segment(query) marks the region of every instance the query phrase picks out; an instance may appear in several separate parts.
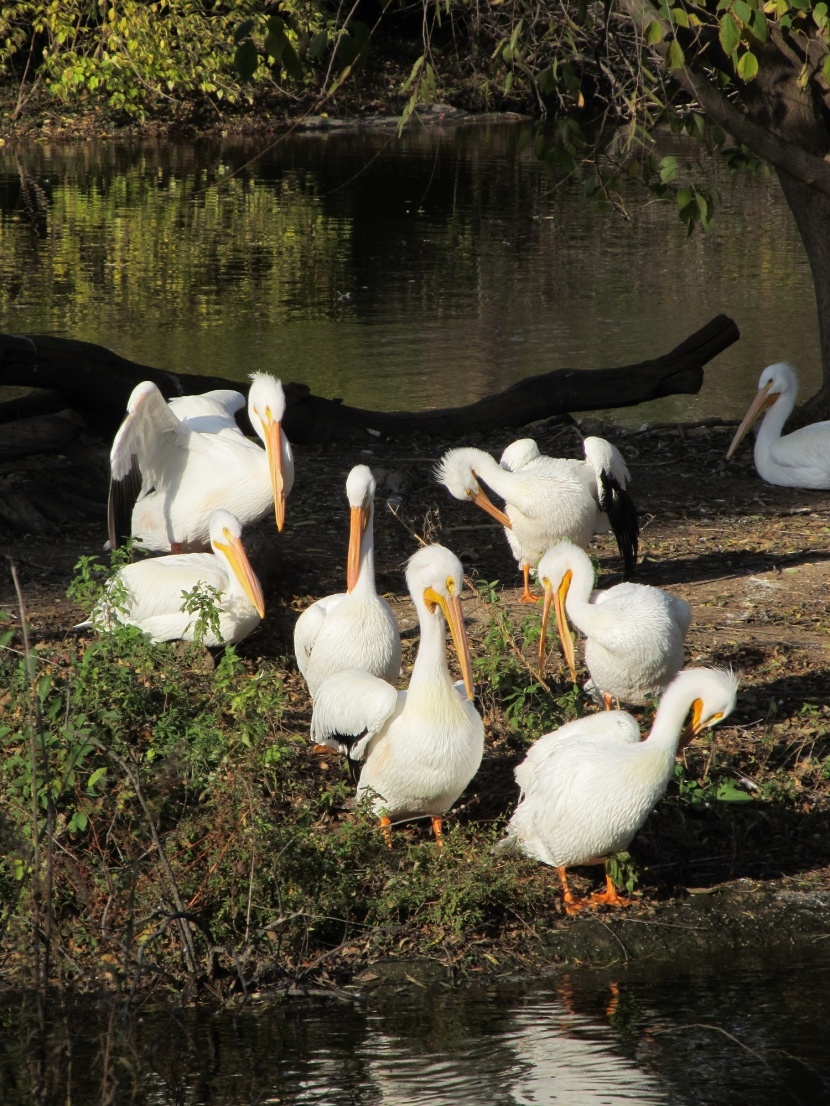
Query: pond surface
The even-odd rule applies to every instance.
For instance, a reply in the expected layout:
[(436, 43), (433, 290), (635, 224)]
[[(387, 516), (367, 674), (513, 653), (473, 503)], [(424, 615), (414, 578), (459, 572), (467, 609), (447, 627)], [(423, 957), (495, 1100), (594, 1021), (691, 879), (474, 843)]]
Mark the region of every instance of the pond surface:
[[(298, 1106), (413, 1106), (422, 1102), (458, 1106), (631, 1106), (635, 1104), (706, 1106), (779, 1106), (783, 1103), (823, 1106), (830, 1100), (830, 1065), (826, 1028), (830, 1014), (830, 952), (821, 944), (807, 954), (705, 965), (705, 971), (660, 974), (641, 966), (632, 974), (575, 971), (546, 982), (424, 987), (411, 984), (325, 1002), (295, 1001), (277, 1008), (256, 1004), (237, 1013), (146, 1011), (124, 1024), (118, 1017), (98, 1024), (90, 1011), (65, 1015), (52, 1007), (61, 1030), (52, 1037), (54, 1094), (42, 1106), (71, 1101), (76, 1106), (126, 1102), (164, 1106), (233, 1106), (286, 1103)], [(22, 1040), (22, 1024), (12, 1002), (3, 1012), (0, 1084), (4, 1106), (30, 1101), (28, 1088), (33, 1068), (32, 1039)]]
[(722, 197), (716, 229), (688, 238), (672, 206), (652, 201), (633, 183), (625, 200), (632, 219), (595, 213), (575, 185), (556, 185), (543, 174), (526, 139), (529, 124), (493, 122), (415, 130), (399, 141), (393, 131), (310, 132), (287, 138), (144, 144), (96, 143), (0, 148), (0, 318), (4, 331), (58, 333), (103, 344), (142, 364), (242, 379), (261, 368), (355, 405), (378, 409), (419, 409), (467, 403), (525, 376), (561, 367), (588, 368), (633, 363), (665, 352), (719, 312), (735, 318), (743, 338), (712, 364), (700, 397), (677, 397), (621, 413), (625, 422), (742, 415), (765, 364), (788, 358), (800, 369), (805, 396), (819, 383), (818, 337), (811, 273), (776, 179), (728, 172), (721, 161), (699, 167)]

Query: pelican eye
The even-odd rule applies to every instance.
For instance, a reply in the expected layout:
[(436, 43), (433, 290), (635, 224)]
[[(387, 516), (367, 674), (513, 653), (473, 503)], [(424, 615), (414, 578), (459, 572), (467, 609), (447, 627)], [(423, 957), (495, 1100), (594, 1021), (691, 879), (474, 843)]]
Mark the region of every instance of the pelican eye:
[(266, 420), (271, 421), (272, 416), (271, 415), (271, 410), (269, 405), (267, 405), (265, 411), (265, 416)]
[(229, 542), (233, 539), (228, 528), (223, 526), (223, 535), (226, 541)]
[(446, 587), (450, 597), (454, 597), (455, 587), (455, 582), (452, 576), (448, 576), (446, 580)]

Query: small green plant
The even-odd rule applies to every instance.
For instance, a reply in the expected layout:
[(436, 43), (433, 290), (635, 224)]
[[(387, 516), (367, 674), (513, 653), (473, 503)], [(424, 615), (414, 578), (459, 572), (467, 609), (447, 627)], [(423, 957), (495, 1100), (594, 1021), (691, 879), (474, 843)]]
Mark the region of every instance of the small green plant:
[(201, 644), (209, 634), (215, 641), (223, 642), (220, 621), (221, 592), (217, 587), (203, 581), (198, 581), (191, 590), (183, 591), (181, 610), (188, 614), (196, 614), (195, 621), (188, 624), (185, 633), (192, 631), (192, 639), (195, 644)]

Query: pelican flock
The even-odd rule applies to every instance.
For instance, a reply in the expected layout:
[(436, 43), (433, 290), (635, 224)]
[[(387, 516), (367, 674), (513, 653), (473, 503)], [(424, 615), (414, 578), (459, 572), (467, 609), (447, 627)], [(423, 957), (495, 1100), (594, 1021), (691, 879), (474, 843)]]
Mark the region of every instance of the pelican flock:
[[(510, 819), (505, 844), (515, 844), (522, 852), (558, 869), (567, 913), (574, 914), (588, 904), (624, 905), (610, 876), (606, 874), (606, 889), (589, 900), (577, 900), (570, 891), (565, 870), (573, 866), (600, 864), (614, 854), (626, 849), (667, 787), (680, 743), (726, 717), (734, 707), (737, 689), (736, 676), (724, 670), (693, 668), (681, 671), (663, 693), (649, 735), (642, 741), (636, 720), (624, 712), (607, 712), (578, 719), (537, 740), (514, 773), (521, 792), (518, 807)], [(693, 715), (686, 731), (683, 723), (691, 710)]]
[[(567, 666), (576, 680), (575, 652), (568, 619), (585, 635), (586, 688), (606, 706), (536, 740), (514, 774), (521, 791), (503, 842), (559, 870), (567, 914), (591, 906), (624, 904), (607, 874), (605, 891), (578, 901), (568, 887), (566, 869), (602, 862), (628, 846), (667, 786), (679, 748), (704, 728), (726, 718), (735, 703), (737, 680), (729, 671), (684, 667), (684, 640), (692, 620), (689, 603), (658, 588), (628, 582), (638, 557), (639, 532), (626, 463), (617, 448), (600, 437), (585, 438), (583, 459), (544, 456), (533, 438), (519, 439), (504, 448), (500, 461), (484, 450), (463, 445), (444, 451), (433, 472), (456, 499), (473, 502), (501, 523), (523, 575), (522, 601), (532, 601), (530, 574), (534, 569), (544, 591), (538, 665), (544, 669), (550, 610), (554, 608)], [(474, 703), (472, 660), (461, 605), (464, 577), (459, 557), (441, 544), (429, 544), (410, 555), (404, 575), (420, 629), (417, 653), (404, 690), (400, 631), (390, 605), (376, 592), (374, 532), (375, 477), (366, 463), (353, 466), (345, 483), (350, 519), (345, 591), (315, 600), (297, 619), (293, 631), (296, 662), (312, 700), (310, 740), (346, 754), (360, 770), (355, 799), (369, 804), (389, 845), (393, 823), (429, 818), (438, 845), (443, 846), (443, 818), (474, 779), (485, 752), (485, 725)], [(148, 381), (135, 388), (111, 451), (110, 541), (130, 532), (142, 552), (174, 552), (139, 560), (120, 569), (84, 626), (107, 632), (120, 622), (140, 627), (152, 640), (193, 639), (197, 617), (184, 597), (198, 585), (215, 589), (218, 624), (204, 627), (207, 646), (240, 642), (266, 614), (263, 593), (242, 546), (242, 529), (272, 511), (280, 531), (294, 477), (293, 453), (281, 427), (286, 403), (280, 381), (262, 372), (254, 374), (246, 405), (260, 444), (243, 436), (234, 418), (246, 401), (235, 389), (165, 400)], [(764, 479), (772, 479), (759, 458), (795, 469), (795, 456), (816, 469), (830, 456), (826, 423), (780, 438), (780, 430), (795, 398), (795, 378), (787, 365), (765, 369), (757, 398), (736, 435), (730, 453), (762, 409), (769, 408), (756, 444), (756, 462)], [(624, 583), (595, 591), (595, 570), (586, 549), (594, 534), (613, 530), (622, 559)], [(611, 706), (614, 701), (641, 705), (660, 695), (651, 731), (644, 740), (634, 716)], [(462, 679), (451, 677), (445, 637), (449, 629)]]
[(398, 624), (388, 602), (377, 594), (374, 567), (374, 497), (376, 486), (371, 470), (365, 465), (357, 465), (351, 471), (345, 484), (350, 508), (350, 534), (347, 561), (347, 592), (328, 596), (316, 601), (299, 616), (294, 629), (294, 650), (299, 670), (305, 679), (312, 699), (325, 678), (345, 668), (361, 669), (388, 682), (396, 681), (400, 675), (401, 645)]
[[(368, 798), (387, 835), (393, 822), (429, 815), (437, 843), (442, 846), (442, 819), (477, 772), (484, 750), (484, 724), (474, 705), (470, 653), (459, 600), (463, 587), (463, 571), (459, 559), (447, 548), (434, 544), (418, 550), (409, 560), (405, 579), (419, 619), (420, 641), (407, 691), (397, 691), (389, 683), (358, 669), (345, 670), (328, 677), (316, 692), (310, 733), (314, 742), (349, 751), (351, 758), (365, 760), (358, 783), (357, 799)], [(445, 626), (449, 626), (462, 674), (460, 686), (450, 677), (445, 647)]]
[(754, 447), (754, 458), (756, 469), (763, 480), (775, 485), (814, 489), (830, 489), (830, 421), (817, 422), (783, 435), (783, 428), (794, 407), (798, 391), (798, 379), (792, 367), (784, 362), (770, 365), (761, 374), (756, 395), (734, 436), (726, 455), (729, 460), (756, 420), (763, 414), (763, 420), (757, 434)]
[(590, 559), (584, 551), (571, 543), (562, 542), (547, 551), (539, 562), (538, 576), (545, 593), (539, 649), (540, 671), (544, 668), (547, 625), (551, 604), (555, 609), (560, 638), (572, 679), (576, 681), (574, 645), (567, 623), (566, 614), (586, 637), (585, 660), (590, 676), (588, 690), (602, 697), (610, 709), (611, 698), (639, 705), (662, 691), (683, 666), (685, 637), (691, 624), (691, 609), (686, 601), (659, 588), (630, 582), (618, 584), (607, 590), (594, 591), (595, 573)]
[(208, 624), (202, 641), (209, 646), (238, 642), (251, 633), (265, 614), (262, 590), (245, 552), (241, 539), (242, 529), (237, 518), (228, 510), (218, 509), (211, 512), (209, 530), (212, 553), (175, 554), (138, 561), (120, 569), (110, 584), (108, 594), (96, 608), (89, 622), (79, 624), (76, 629), (87, 627), (106, 630), (115, 622), (139, 627), (155, 642), (174, 640), (193, 640), (199, 614), (185, 609), (183, 595), (200, 585), (214, 588), (218, 594), (216, 601), (219, 634)]
[(168, 404), (155, 384), (145, 380), (131, 393), (126, 416), (112, 444), (108, 523), (110, 547), (115, 548), (125, 536), (131, 536), (144, 551), (200, 552), (210, 545), (209, 522), (212, 509), (219, 507), (230, 510), (244, 527), (262, 518), (273, 507), (279, 531), (285, 523), (285, 500), (293, 485), (294, 466), (291, 448), (280, 425), (286, 405), (281, 382), (265, 373), (253, 373), (248, 399), (249, 418), (265, 449), (248, 439), (236, 426), (234, 415), (246, 402), (239, 392), (221, 390), (175, 399)]

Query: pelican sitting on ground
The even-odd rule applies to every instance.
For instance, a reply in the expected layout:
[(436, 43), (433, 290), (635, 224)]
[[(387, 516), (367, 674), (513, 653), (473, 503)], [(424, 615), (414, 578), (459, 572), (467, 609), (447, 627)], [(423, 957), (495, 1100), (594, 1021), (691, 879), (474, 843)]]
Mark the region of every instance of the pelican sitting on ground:
[(821, 489), (830, 488), (830, 420), (814, 423), (782, 436), (781, 431), (795, 404), (798, 390), (798, 380), (793, 368), (784, 362), (767, 366), (760, 376), (757, 394), (734, 436), (726, 455), (729, 460), (761, 412), (766, 412), (755, 439), (754, 458), (756, 469), (763, 480), (773, 485)]
[(590, 493), (596, 505), (595, 534), (613, 531), (623, 563), (623, 579), (627, 580), (633, 574), (637, 559), (639, 535), (637, 511), (627, 489), (630, 478), (628, 467), (616, 446), (601, 437), (589, 436), (583, 440), (585, 459), (553, 458), (540, 453), (536, 442), (532, 439), (519, 439), (504, 449), (500, 462), (501, 467), (514, 472), (524, 471), (533, 466), (541, 466), (554, 475), (566, 472), (576, 475)]
[(212, 512), (210, 518), (210, 541), (213, 553), (176, 554), (140, 560), (121, 568), (109, 586), (113, 596), (111, 601), (104, 600), (93, 612), (92, 619), (75, 628), (91, 626), (100, 630), (110, 629), (113, 622), (138, 626), (156, 642), (171, 640), (193, 640), (198, 614), (183, 609), (184, 594), (199, 585), (209, 585), (219, 592), (216, 604), (218, 614), (219, 636), (209, 624), (201, 640), (209, 646), (238, 642), (251, 633), (264, 615), (264, 603), (261, 588), (242, 546), (240, 523), (231, 512), (220, 509)]
[[(672, 775), (677, 749), (703, 729), (725, 718), (734, 707), (738, 680), (725, 670), (694, 668), (681, 671), (663, 693), (648, 737), (641, 741), (637, 722), (623, 711), (603, 712), (578, 719), (537, 740), (514, 773), (521, 790), (520, 801), (508, 825), (504, 845), (512, 844), (528, 855), (556, 868), (562, 882), (566, 912), (571, 915), (590, 904), (626, 905), (606, 872), (606, 890), (586, 900), (575, 900), (567, 884), (566, 868), (603, 863), (617, 852), (625, 850), (662, 795)], [(687, 728), (682, 727), (690, 708), (693, 716)]]
[(537, 573), (545, 591), (539, 651), (540, 672), (544, 668), (546, 633), (551, 604), (555, 607), (558, 627), (564, 653), (574, 681), (576, 674), (573, 640), (566, 621), (565, 612), (586, 637), (585, 660), (591, 679), (588, 689), (602, 696), (608, 709), (612, 698), (630, 703), (643, 703), (666, 687), (683, 666), (685, 637), (691, 622), (691, 610), (686, 600), (655, 587), (627, 582), (594, 592), (595, 573), (589, 555), (571, 543), (562, 542), (546, 552), (539, 562)]
[[(420, 623), (420, 643), (407, 691), (397, 691), (388, 683), (361, 670), (346, 670), (330, 676), (317, 690), (311, 724), (311, 740), (348, 752), (354, 760), (366, 759), (358, 782), (357, 799), (369, 798), (388, 841), (392, 822), (429, 815), (438, 845), (442, 845), (441, 820), (477, 772), (483, 753), (485, 728), (471, 700), (473, 694), (470, 656), (460, 603), (464, 572), (457, 556), (437, 543), (418, 550), (410, 559), (405, 577)], [(449, 626), (461, 668), (464, 684), (454, 684), (449, 674), (445, 644), (445, 621)]]
[[(597, 516), (597, 505), (581, 479), (566, 468), (558, 472), (545, 465), (531, 465), (517, 472), (504, 469), (485, 451), (470, 446), (446, 451), (436, 469), (436, 478), (459, 500), (470, 499), (503, 524), (509, 544), (523, 573), (524, 589), (521, 598), (522, 602), (536, 602), (529, 589), (529, 572), (549, 546), (563, 538), (585, 547), (594, 533)], [(481, 488), (481, 480), (505, 501), (505, 512), (496, 507)]]
[(351, 469), (346, 484), (351, 520), (347, 564), (347, 592), (328, 596), (314, 603), (299, 616), (294, 629), (294, 648), (298, 666), (305, 679), (312, 699), (326, 677), (345, 668), (359, 668), (392, 684), (400, 677), (401, 655), (400, 631), (389, 604), (377, 594), (375, 583), (373, 529), (375, 481), (370, 469), (363, 464)]
[(111, 450), (111, 476), (108, 510), (109, 541), (113, 549), (129, 533), (144, 550), (182, 552), (206, 549), (209, 544), (209, 520), (212, 509), (222, 507), (232, 511), (244, 526), (263, 517), (273, 503), (278, 529), (284, 524), (286, 498), (293, 484), (294, 464), (290, 446), (280, 426), (286, 405), (281, 382), (265, 373), (253, 373), (248, 402), (249, 418), (265, 449), (246, 437), (237, 427), (233, 415), (245, 403), (240, 393), (224, 390), (175, 399), (168, 405), (156, 385), (146, 380), (133, 390), (128, 405), (128, 413), (117, 434)]

